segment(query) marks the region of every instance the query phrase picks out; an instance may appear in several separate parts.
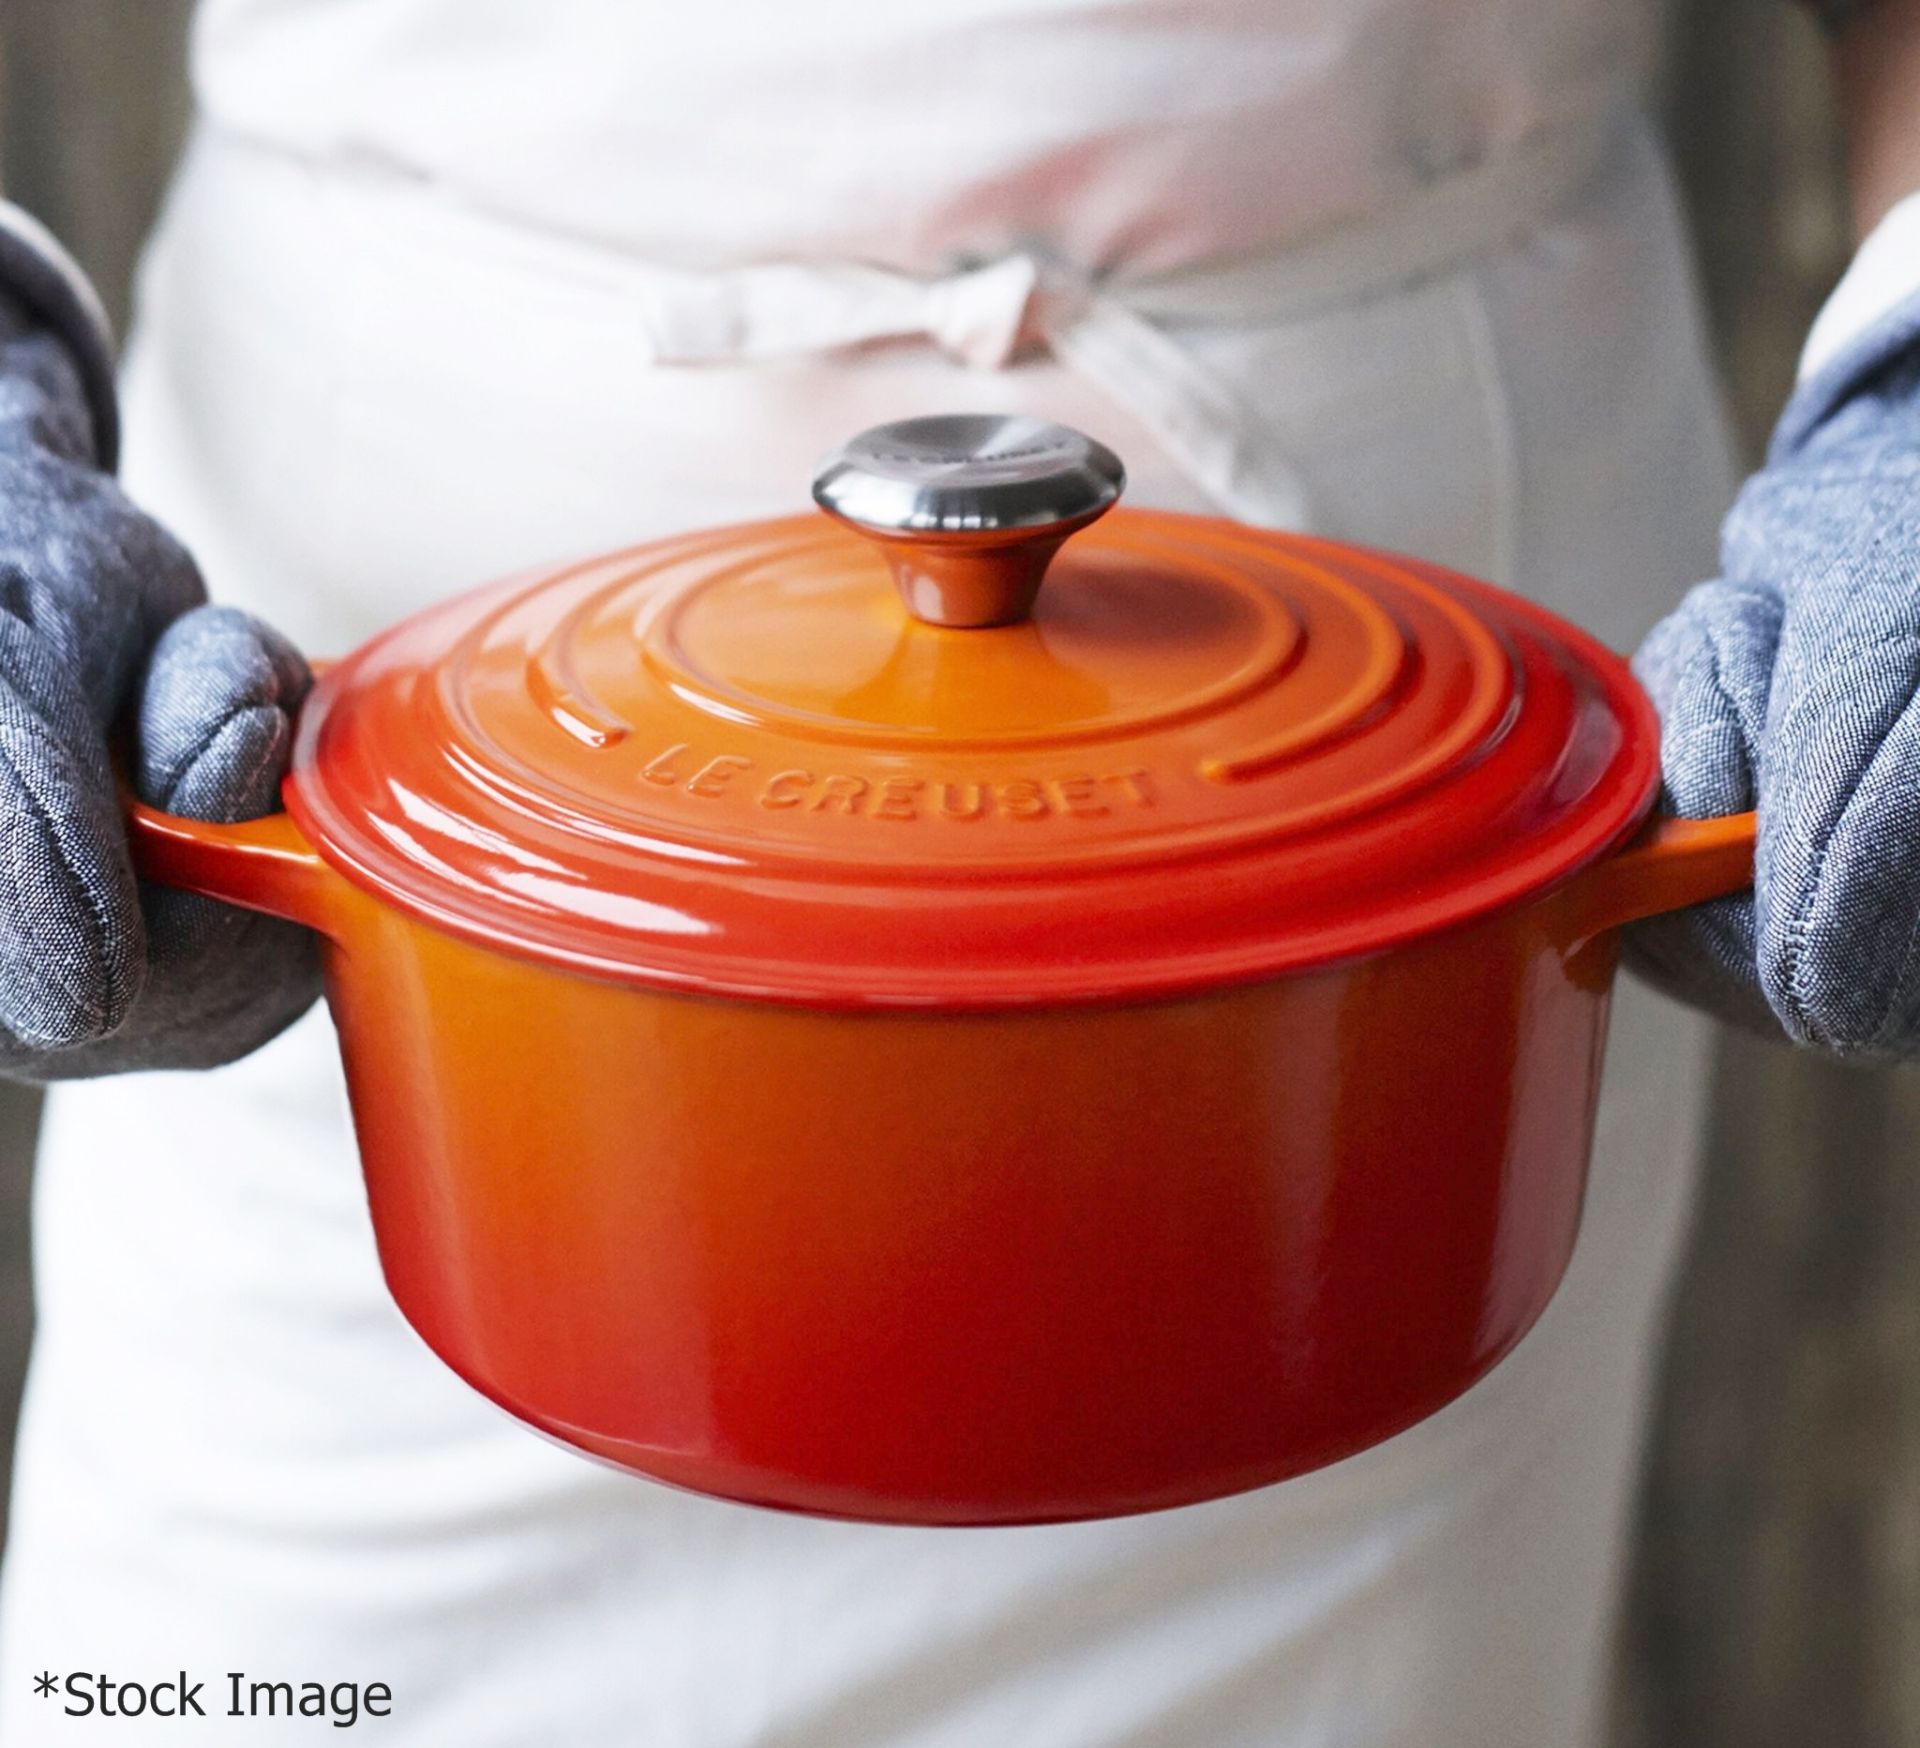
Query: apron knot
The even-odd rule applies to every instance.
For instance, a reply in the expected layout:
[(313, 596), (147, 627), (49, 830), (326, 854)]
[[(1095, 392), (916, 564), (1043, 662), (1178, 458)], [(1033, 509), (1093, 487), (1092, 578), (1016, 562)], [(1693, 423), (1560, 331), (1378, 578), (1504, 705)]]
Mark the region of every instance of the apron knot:
[(928, 338), (951, 357), (976, 369), (993, 370), (1008, 366), (1023, 346), (1038, 337), (1032, 331), (1032, 306), (1043, 279), (1042, 265), (1032, 254), (1022, 251), (924, 283), (924, 330)]

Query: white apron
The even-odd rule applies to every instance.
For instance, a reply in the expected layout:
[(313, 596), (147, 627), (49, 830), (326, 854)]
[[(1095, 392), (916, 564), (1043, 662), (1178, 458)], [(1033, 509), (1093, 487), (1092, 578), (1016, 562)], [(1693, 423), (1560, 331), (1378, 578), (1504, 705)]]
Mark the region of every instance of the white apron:
[[(48, 1114), (34, 1214), (40, 1313), (0, 1615), (0, 1741), (316, 1741), (323, 1723), (217, 1716), (229, 1670), (256, 1680), (387, 1683), (393, 1714), (355, 1729), (402, 1748), (1293, 1748), (1570, 1748), (1591, 1739), (1654, 1340), (1689, 1201), (1705, 1080), (1701, 1031), (1669, 1006), (1623, 988), (1585, 1225), (1568, 1280), (1523, 1346), (1462, 1400), (1387, 1444), (1313, 1476), (1229, 1501), (1116, 1523), (995, 1531), (903, 1530), (790, 1518), (682, 1495), (600, 1469), (529, 1434), (454, 1380), (408, 1331), (381, 1289), (325, 1015), (219, 1074), (146, 1076), (58, 1092)], [(1231, 510), (1414, 551), (1518, 587), (1626, 646), (1711, 559), (1730, 480), (1671, 195), (1644, 126), (1630, 116), (1462, 195), (1451, 181), (1328, 244), (1292, 244), (1268, 264), (1116, 289), (1037, 247), (932, 285), (872, 266), (649, 261), (613, 239), (555, 239), (386, 166), (327, 167), (210, 129), (196, 142), (148, 267), (127, 398), (129, 483), (197, 549), (217, 594), (267, 612), (314, 653), (342, 650), (424, 600), (517, 566), (693, 525), (798, 508), (815, 457), (862, 426), (928, 409), (1030, 412), (1090, 429), (1124, 455), (1136, 503)], [(32, 1692), (31, 1672), (83, 1669), (154, 1680), (179, 1668), (208, 1678), (206, 1723), (75, 1720)]]

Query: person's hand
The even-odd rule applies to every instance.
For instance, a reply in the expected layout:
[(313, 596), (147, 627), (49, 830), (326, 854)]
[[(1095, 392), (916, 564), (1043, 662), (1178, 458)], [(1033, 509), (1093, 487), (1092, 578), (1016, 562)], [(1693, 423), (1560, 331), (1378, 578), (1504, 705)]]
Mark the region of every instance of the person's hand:
[(1663, 716), (1664, 807), (1688, 818), (1759, 808), (1756, 891), (1633, 927), (1626, 938), (1628, 961), (1664, 987), (1731, 1018), (1838, 1052), (1896, 1056), (1920, 1051), (1920, 524), (1920, 299), (1897, 310), (1801, 387), (1780, 421), (1766, 466), (1748, 482), (1723, 529), (1721, 578), (1696, 587), (1644, 643), (1634, 663)]
[(233, 610), (202, 605), (206, 593), (189, 554), (94, 464), (93, 420), (73, 360), (61, 342), (0, 294), (0, 1074), (38, 1080), (157, 1067), (211, 1066), (247, 1052), (295, 1019), (318, 994), (316, 944), (303, 929), (135, 882), (108, 741), (124, 730), (131, 787), (148, 803), (206, 820), (235, 821), (273, 811), (288, 752), (291, 716), (310, 680), (300, 656), (270, 629)]

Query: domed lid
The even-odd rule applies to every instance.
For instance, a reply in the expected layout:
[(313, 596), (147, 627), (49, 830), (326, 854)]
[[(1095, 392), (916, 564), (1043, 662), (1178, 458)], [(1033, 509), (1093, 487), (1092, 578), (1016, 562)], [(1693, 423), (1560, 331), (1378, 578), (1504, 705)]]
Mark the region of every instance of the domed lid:
[(1020, 418), (911, 420), (868, 433), (831, 458), (816, 481), (819, 514), (687, 536), (512, 579), (430, 609), (385, 633), (328, 672), (303, 716), (288, 805), (323, 855), (355, 882), (439, 928), (533, 959), (644, 984), (810, 1005), (960, 1008), (1133, 998), (1255, 978), (1378, 950), (1527, 897), (1603, 854), (1652, 806), (1658, 727), (1622, 662), (1555, 617), (1492, 588), (1411, 559), (1194, 517), (1114, 511), (1122, 470), (1110, 451), (1074, 433)]

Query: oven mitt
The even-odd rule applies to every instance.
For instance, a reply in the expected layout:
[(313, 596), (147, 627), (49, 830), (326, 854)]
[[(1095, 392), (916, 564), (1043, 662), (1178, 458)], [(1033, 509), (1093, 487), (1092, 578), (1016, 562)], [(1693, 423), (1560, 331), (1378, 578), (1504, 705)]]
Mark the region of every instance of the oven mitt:
[(1664, 807), (1688, 818), (1759, 808), (1755, 893), (1636, 925), (1626, 933), (1627, 961), (1658, 984), (1728, 1018), (1834, 1052), (1889, 1057), (1920, 1053), (1920, 527), (1920, 298), (1913, 298), (1867, 331), (1796, 391), (1779, 422), (1764, 468), (1748, 482), (1723, 528), (1720, 578), (1694, 588), (1641, 647), (1634, 664), (1663, 716)]
[(302, 658), (276, 634), (236, 610), (209, 606), (192, 558), (95, 464), (94, 425), (75, 360), (64, 344), (0, 293), (0, 1075), (39, 1080), (152, 1068), (209, 1066), (240, 1056), (284, 1028), (312, 1002), (318, 990), (316, 943), (305, 930), (184, 894), (137, 885), (129, 859), (108, 739), (121, 730), (131, 785), (149, 804), (206, 819), (232, 822), (274, 810), (289, 749), (290, 719), (310, 680)]

